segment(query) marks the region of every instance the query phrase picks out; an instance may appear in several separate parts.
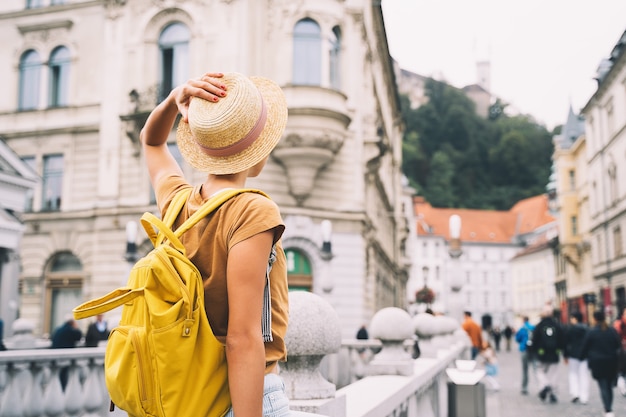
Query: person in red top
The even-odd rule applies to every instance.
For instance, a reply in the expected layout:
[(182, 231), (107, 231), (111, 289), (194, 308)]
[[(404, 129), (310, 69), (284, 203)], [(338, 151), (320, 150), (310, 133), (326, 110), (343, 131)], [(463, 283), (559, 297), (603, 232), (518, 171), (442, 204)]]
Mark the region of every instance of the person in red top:
[(618, 389), (622, 396), (626, 396), (626, 308), (624, 308), (621, 315), (619, 319), (614, 322), (614, 327), (620, 337), (622, 347), (619, 355), (618, 376), (618, 384), (617, 382)]
[(471, 312), (465, 310), (464, 315), (465, 319), (463, 323), (462, 322), (462, 327), (466, 332), (470, 338), (472, 344), (471, 353), (471, 357), (473, 361), (479, 352), (482, 348), (483, 344), (481, 327), (473, 320), (471, 316)]

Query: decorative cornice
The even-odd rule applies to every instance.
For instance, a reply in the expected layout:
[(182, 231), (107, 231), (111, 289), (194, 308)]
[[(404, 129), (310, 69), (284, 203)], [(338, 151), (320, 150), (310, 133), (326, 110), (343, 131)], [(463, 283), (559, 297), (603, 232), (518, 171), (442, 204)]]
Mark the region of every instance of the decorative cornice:
[(70, 29), (73, 25), (73, 21), (69, 20), (60, 20), (58, 21), (52, 21), (38, 24), (30, 25), (26, 25), (18, 26), (19, 32), (23, 35), (27, 33), (34, 32), (43, 31), (61, 28), (64, 29)]

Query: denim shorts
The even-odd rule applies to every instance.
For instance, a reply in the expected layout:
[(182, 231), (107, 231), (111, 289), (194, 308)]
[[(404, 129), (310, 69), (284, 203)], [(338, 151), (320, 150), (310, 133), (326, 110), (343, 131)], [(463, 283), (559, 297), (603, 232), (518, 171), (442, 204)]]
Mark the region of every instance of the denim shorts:
[[(290, 417), (289, 400), (285, 392), (285, 389), (283, 381), (277, 374), (271, 373), (265, 375), (264, 382), (263, 411), (263, 417)], [(227, 413), (224, 417), (235, 417), (232, 408)]]

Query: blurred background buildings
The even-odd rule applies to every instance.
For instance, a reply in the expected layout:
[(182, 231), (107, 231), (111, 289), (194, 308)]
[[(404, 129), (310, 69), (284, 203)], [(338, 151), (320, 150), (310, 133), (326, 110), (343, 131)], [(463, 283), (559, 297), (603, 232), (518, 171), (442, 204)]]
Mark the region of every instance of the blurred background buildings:
[[(212, 0), (207, 2), (174, 0), (4, 0), (0, 5), (0, 75), (6, 86), (0, 98), (0, 248), (0, 313), (5, 322), (5, 336), (11, 336), (11, 323), (19, 317), (34, 321), (37, 335), (48, 335), (74, 306), (124, 284), (130, 265), (152, 247), (143, 232), (134, 228), (143, 211), (157, 211), (138, 142), (139, 132), (152, 108), (175, 86), (207, 71), (234, 71), (273, 78), (284, 88), (289, 107), (289, 119), (284, 138), (274, 152), (263, 175), (250, 184), (263, 189), (280, 205), (287, 229), (283, 239), (289, 265), (289, 287), (323, 295), (339, 313), (343, 337), (350, 337), (380, 309), (392, 306), (418, 311), (427, 307), (415, 303), (415, 292), (427, 285), (436, 295), (431, 307), (448, 314), (455, 293), (465, 307), (494, 325), (512, 324), (520, 314), (536, 317), (546, 301), (552, 302), (564, 319), (571, 312), (603, 308), (612, 315), (625, 306), (626, 266), (622, 228), (626, 227), (626, 148), (626, 35), (622, 36), (598, 72), (598, 89), (579, 115), (571, 110), (560, 134), (554, 137), (553, 176), (545, 194), (525, 199), (506, 212), (481, 210), (434, 208), (409, 187), (401, 172), (403, 127), (398, 94), (407, 94), (415, 108), (425, 103), (424, 77), (402, 70), (389, 56), (380, 2), (363, 1)], [(485, 118), (494, 98), (489, 91), (489, 63), (479, 62), (476, 83), (461, 89)], [(461, 252), (452, 251), (449, 218), (459, 215)], [(204, 179), (178, 158), (192, 183)], [(178, 155), (173, 131), (168, 145)]]

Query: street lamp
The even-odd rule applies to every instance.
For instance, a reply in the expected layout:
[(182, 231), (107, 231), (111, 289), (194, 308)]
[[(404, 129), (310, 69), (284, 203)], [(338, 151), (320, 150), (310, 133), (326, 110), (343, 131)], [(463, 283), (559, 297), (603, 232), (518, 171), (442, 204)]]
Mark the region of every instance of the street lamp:
[(332, 222), (326, 219), (322, 221), (320, 225), (322, 237), (322, 245), (320, 251), (320, 256), (323, 261), (321, 264), (320, 273), (321, 277), (321, 288), (325, 293), (329, 293), (333, 290), (334, 285), (330, 269), (330, 261), (333, 257), (331, 241), (332, 233)]
[(125, 260), (133, 265), (138, 259), (138, 254), (136, 245), (137, 233), (137, 223), (134, 221), (128, 221), (126, 225), (126, 245)]
[(328, 255), (332, 256), (331, 238), (332, 234), (332, 225), (331, 221), (326, 219), (321, 222), (322, 244), (321, 250), (323, 255)]

